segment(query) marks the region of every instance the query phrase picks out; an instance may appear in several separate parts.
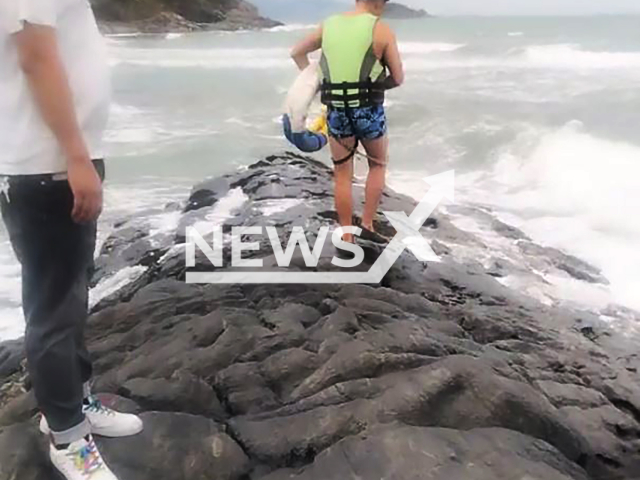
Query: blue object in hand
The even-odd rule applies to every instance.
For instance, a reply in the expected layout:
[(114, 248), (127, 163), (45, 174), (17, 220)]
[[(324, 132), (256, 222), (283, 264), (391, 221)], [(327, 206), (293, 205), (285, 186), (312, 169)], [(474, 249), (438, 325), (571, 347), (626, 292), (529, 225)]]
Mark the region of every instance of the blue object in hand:
[(328, 142), (327, 138), (324, 134), (311, 132), (308, 129), (301, 132), (292, 132), (291, 122), (288, 114), (284, 114), (282, 119), (284, 132), (286, 139), (304, 153), (310, 153), (316, 152), (322, 149)]

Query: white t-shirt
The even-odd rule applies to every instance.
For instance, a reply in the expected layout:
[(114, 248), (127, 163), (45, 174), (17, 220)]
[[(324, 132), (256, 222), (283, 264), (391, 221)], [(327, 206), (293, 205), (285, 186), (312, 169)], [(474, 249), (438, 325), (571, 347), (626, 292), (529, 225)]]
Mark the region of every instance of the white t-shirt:
[(55, 27), (59, 51), (69, 80), (79, 124), (92, 159), (103, 158), (103, 135), (108, 119), (110, 99), (110, 82), (105, 44), (99, 32), (88, 0), (0, 0), (0, 175), (58, 173), (67, 171), (66, 161), (53, 134), (44, 122), (34, 101), (25, 76), (19, 65), (17, 48), (13, 35), (21, 30), (25, 23)]

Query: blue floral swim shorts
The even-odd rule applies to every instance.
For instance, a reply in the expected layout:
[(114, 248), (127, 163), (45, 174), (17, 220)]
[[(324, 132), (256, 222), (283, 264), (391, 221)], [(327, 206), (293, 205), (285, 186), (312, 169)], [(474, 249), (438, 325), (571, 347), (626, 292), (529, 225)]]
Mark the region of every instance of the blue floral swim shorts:
[(377, 106), (345, 109), (339, 108), (329, 108), (327, 121), (330, 135), (335, 138), (342, 139), (356, 136), (362, 140), (373, 140), (384, 136), (387, 130), (387, 123), (385, 111), (382, 105)]

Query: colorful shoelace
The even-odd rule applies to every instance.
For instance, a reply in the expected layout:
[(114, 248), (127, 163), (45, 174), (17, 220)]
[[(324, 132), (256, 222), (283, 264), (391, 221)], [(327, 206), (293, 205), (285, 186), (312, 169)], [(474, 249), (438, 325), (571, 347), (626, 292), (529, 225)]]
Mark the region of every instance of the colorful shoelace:
[(88, 397), (89, 403), (83, 406), (84, 412), (91, 412), (100, 413), (111, 416), (115, 415), (114, 411), (104, 406), (98, 398), (94, 396)]
[(68, 454), (72, 459), (76, 468), (83, 473), (86, 477), (90, 477), (95, 472), (101, 469), (103, 465), (102, 460), (95, 443), (93, 439), (84, 446), (78, 450), (73, 452), (69, 452)]

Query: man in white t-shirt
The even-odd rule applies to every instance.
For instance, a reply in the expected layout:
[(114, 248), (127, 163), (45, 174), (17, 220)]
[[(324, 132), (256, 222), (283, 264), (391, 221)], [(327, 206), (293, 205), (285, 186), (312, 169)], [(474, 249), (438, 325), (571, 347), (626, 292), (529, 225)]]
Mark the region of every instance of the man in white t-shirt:
[(51, 438), (50, 454), (53, 464), (67, 480), (116, 480), (97, 450), (91, 434), (115, 437), (136, 434), (143, 429), (139, 417), (117, 413), (102, 406), (89, 390), (92, 369), (83, 334), (87, 316), (89, 275), (92, 268), (96, 236), (96, 223), (102, 208), (102, 181), (104, 177), (102, 138), (108, 119), (110, 88), (105, 48), (88, 0), (0, 0), (0, 203), (3, 216), (13, 247), (22, 265), (23, 308), (26, 321), (25, 345), (31, 382), (43, 416), (39, 428)]

